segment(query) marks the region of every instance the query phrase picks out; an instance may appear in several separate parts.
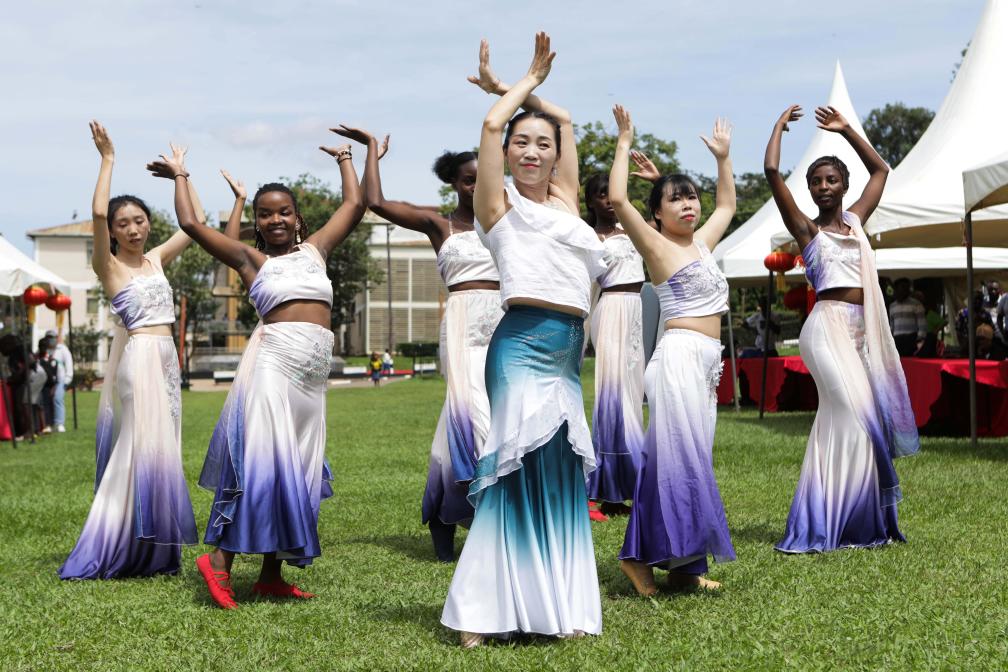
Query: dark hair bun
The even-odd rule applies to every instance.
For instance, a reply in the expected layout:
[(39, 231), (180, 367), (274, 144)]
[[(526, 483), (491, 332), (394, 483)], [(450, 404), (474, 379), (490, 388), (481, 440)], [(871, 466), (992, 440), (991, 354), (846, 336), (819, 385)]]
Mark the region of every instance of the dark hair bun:
[(469, 162), (477, 159), (477, 154), (471, 151), (453, 152), (447, 150), (437, 158), (433, 165), (432, 169), (436, 176), (443, 182), (447, 184), (451, 184), (457, 179), (461, 166)]

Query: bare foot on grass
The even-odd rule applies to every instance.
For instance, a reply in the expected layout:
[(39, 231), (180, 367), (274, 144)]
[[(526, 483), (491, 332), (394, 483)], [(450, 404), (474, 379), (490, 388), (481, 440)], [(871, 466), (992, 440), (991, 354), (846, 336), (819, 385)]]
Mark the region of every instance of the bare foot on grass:
[(649, 566), (639, 562), (631, 560), (620, 560), (620, 569), (631, 581), (638, 594), (645, 597), (649, 597), (655, 595), (658, 591), (657, 587), (654, 580), (653, 569)]
[(676, 590), (693, 590), (700, 589), (712, 591), (718, 591), (721, 587), (721, 583), (707, 579), (700, 575), (688, 574), (670, 571), (667, 577), (667, 582), (670, 587)]

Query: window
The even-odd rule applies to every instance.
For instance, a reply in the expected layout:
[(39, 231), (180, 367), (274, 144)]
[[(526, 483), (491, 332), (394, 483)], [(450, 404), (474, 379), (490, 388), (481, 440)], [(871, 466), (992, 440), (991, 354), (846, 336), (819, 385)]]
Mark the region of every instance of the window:
[[(100, 301), (99, 300), (99, 290), (96, 288), (92, 288), (87, 291), (86, 312), (90, 315), (97, 315), (99, 308)], [(90, 243), (89, 245), (89, 252), (90, 250)]]
[(86, 240), (86, 267), (90, 268), (92, 264), (93, 250), (93, 240)]

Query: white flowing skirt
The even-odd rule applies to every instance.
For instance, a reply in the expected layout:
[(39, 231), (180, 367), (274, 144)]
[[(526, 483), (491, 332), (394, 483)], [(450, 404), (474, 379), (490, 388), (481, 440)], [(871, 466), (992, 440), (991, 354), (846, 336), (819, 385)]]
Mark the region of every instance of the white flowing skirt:
[(117, 578), (178, 572), (181, 544), (196, 543), (195, 520), (182, 467), (180, 438), (181, 416), (178, 356), (171, 336), (140, 334), (129, 336), (120, 331), (113, 343), (113, 354), (100, 405), (96, 437), (97, 447), (96, 490), (94, 500), (78, 542), (58, 574), (65, 579)]
[(216, 491), (204, 542), (235, 553), (274, 554), (294, 565), (305, 566), (321, 553), (317, 525), (321, 500), (332, 495), (329, 469), (325, 459), (327, 382), (334, 337), (330, 330), (312, 323), (284, 322), (258, 326), (251, 337), (210, 444), (199, 485)]
[(588, 479), (588, 498), (594, 500), (620, 503), (633, 498), (644, 438), (643, 419), (644, 373), (645, 366), (642, 338), (642, 311), (640, 294), (635, 292), (603, 292), (591, 315), (591, 339), (595, 347), (595, 398), (593, 412), (592, 436), (597, 466)]
[(425, 524), (434, 517), (446, 524), (465, 522), (473, 517), (473, 508), (467, 499), (468, 483), (472, 478), (490, 427), (490, 411), (485, 382), (486, 349), (502, 314), (499, 290), (466, 290), (450, 292), (440, 330), (440, 349), (441, 369), (447, 383), (446, 398), (439, 418), (432, 445), (427, 484), (422, 503), (422, 519)]

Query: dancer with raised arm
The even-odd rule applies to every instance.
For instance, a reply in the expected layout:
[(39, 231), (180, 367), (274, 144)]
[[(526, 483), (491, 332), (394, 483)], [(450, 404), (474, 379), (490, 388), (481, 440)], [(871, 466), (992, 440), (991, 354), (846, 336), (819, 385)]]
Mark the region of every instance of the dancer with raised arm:
[[(185, 184), (186, 175), (177, 162), (164, 158), (147, 166), (157, 176), (175, 180), (175, 206), (181, 227), (212, 255), (238, 272), (262, 321), (250, 339), (211, 441), (199, 484), (215, 493), (204, 541), (216, 548), (195, 561), (216, 604), (224, 609), (237, 607), (230, 579), (231, 566), (236, 553), (263, 554), (260, 576), (251, 591), (256, 595), (297, 598), (314, 597), (281, 577), (282, 561), (303, 568), (321, 553), (317, 525), (321, 500), (331, 495), (329, 470), (324, 455), (326, 432), (326, 389), (334, 337), (329, 327), (333, 288), (326, 274), (326, 258), (360, 221), (365, 208), (352, 163), (350, 145), (322, 149), (336, 158), (342, 179), (343, 203), (322, 228), (309, 233), (301, 217), (293, 191), (275, 182), (260, 187), (253, 200), (256, 246), (250, 247), (196, 221)], [(377, 142), (364, 131), (342, 127), (334, 131), (368, 146), (368, 161), (377, 161)]]
[(710, 554), (720, 563), (735, 558), (712, 461), (716, 414), (716, 389), (722, 370), (721, 317), (728, 309), (728, 283), (710, 253), (723, 236), (735, 212), (735, 187), (729, 154), (731, 130), (726, 121), (717, 120), (711, 138), (700, 136), (717, 161), (718, 180), (714, 211), (702, 227), (695, 230), (702, 214), (698, 187), (685, 175), (664, 175), (653, 186), (648, 203), (656, 228), (651, 227), (629, 201), (627, 190), (630, 150), (635, 133), (629, 113), (618, 105), (613, 109), (619, 131), (608, 195), (618, 217), (647, 266), (660, 302), (664, 331), (648, 365), (643, 382), (650, 409), (650, 420), (644, 443), (642, 462), (619, 564), (640, 595), (649, 596), (657, 592), (652, 568), (669, 569), (667, 580), (672, 587), (717, 589), (721, 585), (705, 578)]
[(457, 206), (445, 216), (433, 209), (384, 199), (379, 173), (365, 174), (368, 208), (393, 223), (427, 235), (435, 252), (439, 272), (450, 293), (440, 327), (440, 347), (441, 369), (447, 383), (446, 397), (433, 438), (427, 483), (422, 503), (422, 521), (429, 526), (436, 557), (443, 562), (455, 561), (454, 540), (457, 523), (468, 525), (473, 516), (473, 508), (466, 496), (490, 425), (490, 410), (484, 379), (487, 348), (494, 330), (502, 316), (498, 272), (489, 252), (479, 239), (474, 228), (473, 192), (476, 184), (477, 158), (475, 152), (445, 152), (435, 161), (434, 172), (442, 182), (451, 186), (457, 196)]
[[(95, 497), (77, 544), (58, 572), (62, 579), (106, 579), (176, 573), (180, 566), (182, 544), (196, 544), (197, 537), (194, 516), (182, 468), (180, 436), (181, 417), (179, 360), (170, 329), (175, 319), (173, 293), (163, 271), (192, 241), (181, 229), (160, 246), (144, 252), (150, 229), (150, 209), (136, 196), (124, 195), (109, 199), (115, 149), (104, 126), (93, 120), (89, 125), (102, 161), (93, 200), (93, 266), (118, 322), (106, 366), (97, 417)], [(173, 160), (181, 174), (187, 174), (183, 162), (185, 149), (172, 145)], [(187, 180), (187, 197), (199, 203)]]
[(819, 401), (784, 536), (777, 549), (789, 553), (822, 552), (844, 547), (869, 547), (906, 539), (898, 529), (896, 504), (902, 497), (892, 459), (919, 451), (918, 435), (902, 367), (891, 332), (870, 244), (861, 225), (878, 206), (890, 168), (866, 140), (855, 132), (835, 107), (818, 107), (815, 112), (819, 128), (842, 135), (849, 142), (869, 172), (869, 180), (858, 200), (845, 211), (842, 200), (849, 187), (849, 170), (837, 156), (818, 157), (807, 170), (806, 182), (819, 212), (812, 220), (799, 209), (779, 172), (782, 134), (803, 115), (800, 106), (792, 105), (777, 119), (766, 150), (764, 171), (785, 224), (802, 249), (808, 278), (817, 293), (817, 302), (802, 328), (799, 341), (801, 356), (816, 382)]
[(640, 292), (645, 278), (642, 258), (618, 220), (608, 196), (608, 175), (598, 174), (586, 180), (584, 198), (588, 214), (587, 221), (606, 248), (610, 263), (609, 270), (597, 279), (601, 292), (591, 314), (590, 333), (595, 350), (595, 391), (592, 432), (597, 468), (588, 478), (588, 499), (601, 503), (601, 514), (623, 512), (626, 500), (633, 499), (644, 437), (643, 416), (644, 371), (645, 367), (642, 333), (642, 308)]
[[(564, 637), (601, 632), (601, 608), (584, 479), (596, 466), (585, 414), (579, 376), (584, 324), (592, 281), (606, 270), (603, 245), (578, 217), (578, 163), (573, 129), (568, 112), (530, 95), (548, 76), (554, 56), (548, 35), (538, 33), (530, 70), (493, 105), (483, 123), (473, 206), (481, 236), (498, 266), (505, 314), (494, 333), (487, 353), (486, 382), (491, 412), (490, 429), (469, 494), (477, 509), (451, 584), (441, 620), (449, 628), (460, 631), (463, 647), (479, 646), (487, 635), (506, 636), (517, 631)], [(505, 162), (513, 177), (513, 183), (504, 184)], [(522, 104), (528, 110), (513, 116)]]

